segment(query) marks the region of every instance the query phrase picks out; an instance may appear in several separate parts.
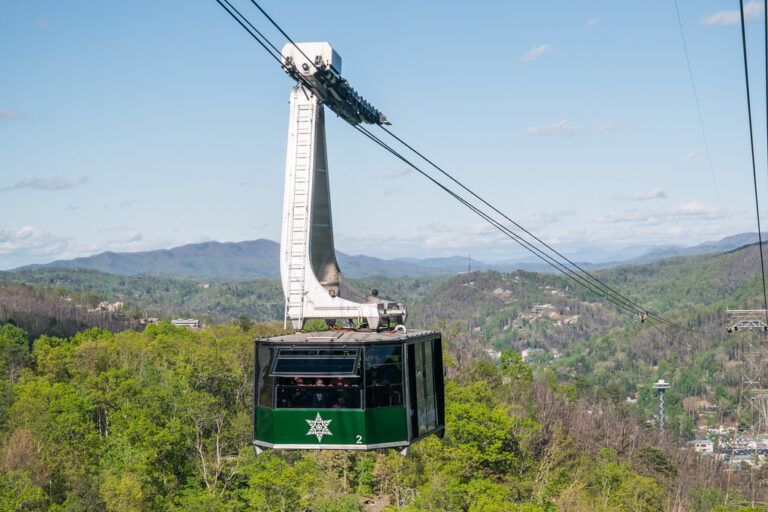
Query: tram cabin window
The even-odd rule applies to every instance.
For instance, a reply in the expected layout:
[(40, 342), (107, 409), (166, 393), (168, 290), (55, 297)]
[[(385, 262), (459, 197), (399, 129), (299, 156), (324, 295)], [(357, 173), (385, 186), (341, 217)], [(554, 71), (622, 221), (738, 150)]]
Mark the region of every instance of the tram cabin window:
[(360, 368), (360, 349), (318, 350), (314, 349), (308, 350), (279, 349), (278, 354), (273, 364), (271, 374), (276, 381), (275, 392), (276, 401), (274, 407), (280, 409), (360, 409), (362, 405), (362, 398)]
[(359, 349), (341, 350), (305, 350), (279, 349), (278, 355), (274, 363), (271, 374), (275, 376), (318, 376), (322, 377), (329, 376), (356, 375), (359, 364)]
[(400, 406), (403, 405), (402, 346), (368, 346), (366, 350), (365, 372), (366, 378), (366, 409)]
[(274, 378), (268, 373), (271, 367), (273, 350), (267, 347), (258, 347), (256, 355), (257, 372), (256, 393), (259, 406), (269, 407), (273, 407)]

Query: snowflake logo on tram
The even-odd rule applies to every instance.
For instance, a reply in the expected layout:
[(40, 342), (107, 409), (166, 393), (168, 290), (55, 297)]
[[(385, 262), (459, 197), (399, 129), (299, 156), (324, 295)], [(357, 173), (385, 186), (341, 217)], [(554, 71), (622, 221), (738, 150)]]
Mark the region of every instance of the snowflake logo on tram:
[(322, 442), (322, 437), (325, 435), (333, 435), (328, 428), (328, 426), (333, 420), (323, 420), (321, 416), (318, 411), (315, 420), (306, 419), (305, 421), (309, 424), (310, 428), (306, 435), (314, 435), (318, 438), (318, 442)]

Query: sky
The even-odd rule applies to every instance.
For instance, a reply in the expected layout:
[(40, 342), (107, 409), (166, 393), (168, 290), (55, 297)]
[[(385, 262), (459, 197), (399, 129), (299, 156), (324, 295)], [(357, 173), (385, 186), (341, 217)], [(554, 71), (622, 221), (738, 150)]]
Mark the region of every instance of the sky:
[[(295, 41), (329, 41), (343, 59), (342, 73), (356, 90), (388, 117), (394, 131), (517, 222), (570, 257), (597, 261), (659, 245), (691, 245), (757, 229), (737, 1), (677, 0), (693, 78), (691, 83), (674, 0), (642, 2), (588, 1), (507, 2), (262, 0), (261, 4)], [(0, 270), (99, 253), (161, 249), (202, 241), (240, 241), (264, 238), (279, 241), (291, 78), (212, 0), (141, 0), (126, 2), (5, 0), (0, 5)], [(331, 113), (326, 115), (334, 229), (338, 251), (384, 258), (465, 255), (488, 262), (527, 259), (519, 247)], [(745, 3), (759, 193), (764, 205), (768, 205), (766, 161), (766, 95), (762, 2)], [(286, 42), (247, 0), (232, 0), (279, 48)]]

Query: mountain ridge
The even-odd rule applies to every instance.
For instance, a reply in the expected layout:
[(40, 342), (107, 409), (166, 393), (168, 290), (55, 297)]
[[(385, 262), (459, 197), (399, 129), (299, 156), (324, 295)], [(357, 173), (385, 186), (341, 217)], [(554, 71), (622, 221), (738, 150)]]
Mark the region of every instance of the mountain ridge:
[[(82, 268), (117, 274), (130, 275), (148, 274), (200, 279), (221, 278), (270, 278), (279, 277), (279, 243), (266, 239), (237, 242), (225, 242), (209, 241), (184, 245), (168, 249), (124, 253), (109, 251), (90, 256), (19, 267), (10, 271), (30, 270), (49, 267), (72, 268)], [(544, 263), (518, 262), (511, 261), (488, 263), (459, 256), (427, 258), (405, 258), (384, 259), (363, 255), (351, 255), (337, 251), (337, 258), (344, 274), (352, 278), (357, 278), (375, 275), (386, 277), (411, 277), (456, 274), (469, 270), (509, 272), (519, 270), (551, 272), (551, 267)], [(704, 254), (733, 250), (758, 241), (757, 232), (732, 235), (716, 241), (710, 241), (690, 247), (673, 247), (665, 246), (626, 260), (599, 263), (579, 262), (581, 268), (592, 269), (610, 268), (622, 265), (648, 263), (668, 257)]]

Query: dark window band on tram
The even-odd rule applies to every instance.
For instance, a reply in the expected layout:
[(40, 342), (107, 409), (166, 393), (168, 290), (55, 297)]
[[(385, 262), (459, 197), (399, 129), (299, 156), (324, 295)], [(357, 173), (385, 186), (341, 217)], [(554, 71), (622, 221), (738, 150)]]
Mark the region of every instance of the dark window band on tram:
[(326, 379), (308, 379), (310, 383), (305, 383), (301, 377), (293, 378), (283, 378), (278, 379), (279, 383), (276, 388), (277, 398), (276, 409), (359, 409), (362, 405), (360, 383), (348, 378)]

